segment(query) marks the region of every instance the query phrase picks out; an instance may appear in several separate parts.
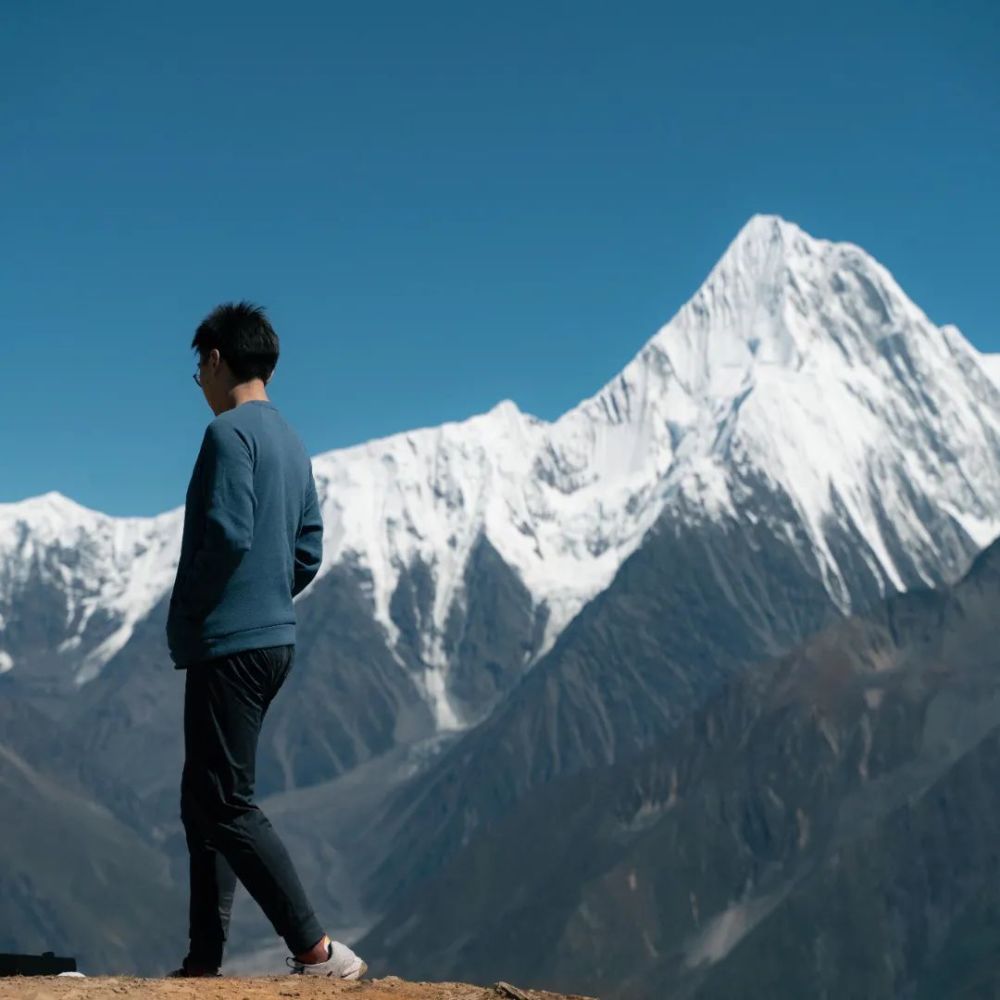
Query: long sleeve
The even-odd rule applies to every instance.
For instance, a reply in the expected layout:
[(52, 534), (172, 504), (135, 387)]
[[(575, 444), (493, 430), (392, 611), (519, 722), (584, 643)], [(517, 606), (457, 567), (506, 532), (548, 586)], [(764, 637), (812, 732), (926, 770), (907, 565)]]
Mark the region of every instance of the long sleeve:
[(201, 456), (205, 510), (204, 530), (201, 543), (176, 595), (176, 602), (181, 615), (200, 620), (218, 603), (226, 584), (253, 542), (256, 501), (254, 490), (253, 457), (249, 444), (239, 430), (220, 422), (214, 422), (206, 429)]
[(304, 507), (302, 524), (296, 540), (294, 581), (292, 593), (293, 597), (302, 591), (315, 577), (319, 570), (322, 559), (322, 545), (323, 525), (313, 476), (310, 468)]

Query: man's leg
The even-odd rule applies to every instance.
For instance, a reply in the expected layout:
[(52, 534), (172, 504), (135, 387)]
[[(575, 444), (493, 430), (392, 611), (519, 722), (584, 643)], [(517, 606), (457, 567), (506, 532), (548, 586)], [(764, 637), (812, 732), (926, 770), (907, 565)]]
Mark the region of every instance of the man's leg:
[(231, 895), (226, 905), (227, 877), (219, 863), (223, 859), (259, 905), (294, 955), (306, 953), (325, 935), (309, 904), (288, 853), (267, 818), (253, 801), (257, 741), (264, 714), (290, 668), (295, 647), (287, 646), (244, 651), (188, 667), (185, 690), (185, 775), (182, 781), (182, 817), (189, 839), (197, 848), (208, 847), (217, 853), (216, 864), (209, 868), (204, 848), (192, 854), (192, 937), (191, 954), (220, 955), (226, 936)]
[[(189, 871), (189, 949), (185, 965), (202, 971), (220, 968), (226, 942), (237, 877), (223, 856), (208, 842), (208, 830), (203, 824), (185, 822), (185, 831), (190, 860)], [(182, 816), (185, 811), (184, 802), (189, 796), (187, 789), (192, 767), (186, 760), (182, 777)]]

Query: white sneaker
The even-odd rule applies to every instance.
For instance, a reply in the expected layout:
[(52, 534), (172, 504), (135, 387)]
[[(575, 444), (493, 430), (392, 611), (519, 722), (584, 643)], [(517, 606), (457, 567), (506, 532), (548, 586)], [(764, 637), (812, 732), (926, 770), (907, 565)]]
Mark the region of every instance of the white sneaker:
[(292, 957), (286, 958), (286, 963), (291, 969), (291, 974), (303, 974), (324, 976), (350, 980), (359, 980), (367, 970), (367, 964), (346, 945), (338, 941), (331, 941), (328, 945), (328, 959), (319, 963), (303, 963)]

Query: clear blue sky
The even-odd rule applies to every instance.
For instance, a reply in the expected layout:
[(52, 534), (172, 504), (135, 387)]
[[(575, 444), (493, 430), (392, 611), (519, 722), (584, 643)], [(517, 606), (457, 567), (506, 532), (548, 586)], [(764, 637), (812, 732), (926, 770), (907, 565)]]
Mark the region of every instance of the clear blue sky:
[(0, 299), (3, 327), (0, 397), (0, 502), (57, 489), (87, 505), (118, 514), (147, 514), (180, 504), (209, 411), (192, 379), (190, 339), (200, 317), (219, 301), (247, 296), (267, 306), (284, 345), (271, 395), (315, 452), (482, 412), (503, 398), (551, 420), (609, 379), (695, 290), (725, 246), (753, 212), (777, 212), (817, 236), (858, 242), (882, 261), (935, 322), (955, 322), (980, 349), (1000, 349), (997, 311), (1000, 132), (1000, 5), (995, 0), (807, 3), (452, 2), (24, 2), (4, 0), (0, 48)]

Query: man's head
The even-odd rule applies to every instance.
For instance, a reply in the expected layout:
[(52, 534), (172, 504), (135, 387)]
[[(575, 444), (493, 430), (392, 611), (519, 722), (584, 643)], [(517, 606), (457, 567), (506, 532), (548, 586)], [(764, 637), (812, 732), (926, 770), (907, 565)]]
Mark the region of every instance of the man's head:
[(200, 323), (190, 346), (198, 352), (199, 360), (197, 379), (212, 410), (217, 414), (248, 398), (266, 398), (264, 387), (271, 377), (279, 357), (279, 340), (262, 308), (245, 301), (219, 305)]

